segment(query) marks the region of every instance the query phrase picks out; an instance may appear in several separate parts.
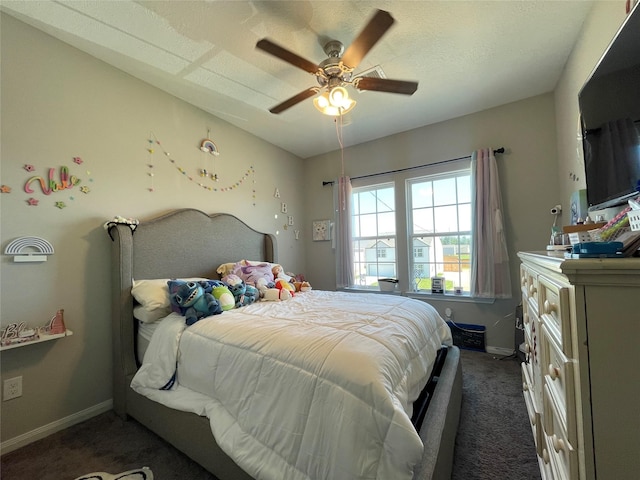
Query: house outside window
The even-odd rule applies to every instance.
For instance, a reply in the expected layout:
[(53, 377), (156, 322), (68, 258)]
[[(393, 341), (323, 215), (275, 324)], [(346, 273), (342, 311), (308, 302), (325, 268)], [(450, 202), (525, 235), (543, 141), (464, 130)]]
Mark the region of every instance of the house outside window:
[(412, 257), (410, 267), (411, 279), (416, 291), (431, 290), (431, 277), (437, 276), (445, 278), (446, 291), (451, 291), (460, 286), (464, 292), (470, 292), (471, 250), (471, 180), (469, 170), (411, 179), (407, 181), (408, 199), (408, 233), (415, 252), (418, 242), (422, 242), (430, 247), (428, 256), (422, 258)]
[(396, 236), (395, 189), (393, 184), (383, 184), (353, 190), (352, 199), (352, 219), (354, 271), (355, 286), (366, 288), (377, 288), (379, 278), (397, 277), (396, 256)]
[[(470, 291), (471, 253), (471, 174), (467, 164), (457, 164), (452, 172), (441, 168), (433, 174), (401, 179), (403, 183), (397, 182), (354, 187), (352, 195), (352, 242), (354, 257), (354, 288), (378, 289), (378, 278), (397, 278), (401, 271), (409, 291), (431, 295), (431, 277), (440, 276), (445, 278), (445, 293), (453, 294), (455, 287), (461, 287), (466, 296)], [(398, 257), (397, 241), (407, 246)], [(398, 206), (394, 203), (402, 198), (406, 199), (406, 204)], [(398, 185), (402, 185), (403, 191), (397, 192)], [(396, 212), (402, 212), (399, 218)]]

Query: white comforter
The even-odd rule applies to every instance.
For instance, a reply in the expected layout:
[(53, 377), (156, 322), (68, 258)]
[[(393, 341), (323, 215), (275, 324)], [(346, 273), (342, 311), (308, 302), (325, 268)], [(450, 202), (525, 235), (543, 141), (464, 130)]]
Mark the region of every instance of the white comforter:
[[(410, 420), (413, 402), (426, 383), (439, 347), (452, 342), (449, 328), (430, 304), (400, 296), (311, 291), (282, 302), (262, 302), (204, 319), (185, 329), (183, 317), (173, 314), (163, 320), (151, 341), (142, 365), (131, 384), (134, 390), (171, 407), (208, 416), (217, 444), (254, 478), (270, 480), (328, 479), (335, 480), (362, 479), (394, 480), (411, 479), (414, 467), (422, 458), (422, 443)], [(169, 391), (160, 391), (174, 373), (177, 358), (177, 384)]]

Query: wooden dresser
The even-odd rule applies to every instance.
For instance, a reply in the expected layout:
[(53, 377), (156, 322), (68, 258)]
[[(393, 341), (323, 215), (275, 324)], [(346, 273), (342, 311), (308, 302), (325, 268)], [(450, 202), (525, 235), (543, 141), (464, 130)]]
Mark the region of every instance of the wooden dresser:
[(520, 266), (526, 358), (522, 366), (524, 396), (535, 441), (542, 479), (599, 480), (630, 480), (640, 478), (640, 258), (612, 259), (566, 259), (552, 252), (519, 252)]

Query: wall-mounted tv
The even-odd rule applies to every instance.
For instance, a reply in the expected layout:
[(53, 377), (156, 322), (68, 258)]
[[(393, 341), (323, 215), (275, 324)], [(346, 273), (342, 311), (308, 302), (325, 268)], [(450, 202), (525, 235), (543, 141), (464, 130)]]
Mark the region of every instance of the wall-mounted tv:
[(640, 191), (640, 7), (635, 6), (578, 95), (582, 130), (586, 180), (587, 201), (590, 211), (621, 205)]

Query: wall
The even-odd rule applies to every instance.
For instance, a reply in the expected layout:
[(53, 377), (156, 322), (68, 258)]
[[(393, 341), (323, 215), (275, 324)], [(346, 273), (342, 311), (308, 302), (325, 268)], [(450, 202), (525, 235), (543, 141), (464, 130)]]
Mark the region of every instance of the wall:
[[(555, 174), (557, 167), (553, 94), (546, 94), (437, 124), (402, 133), (373, 142), (344, 149), (344, 172), (351, 177), (420, 165), (466, 156), (476, 149), (486, 147), (505, 147), (507, 152), (497, 157), (502, 192), (512, 280), (513, 299), (497, 301), (493, 304), (453, 301), (432, 301), (442, 315), (446, 307), (451, 307), (456, 322), (487, 325), (487, 345), (511, 351), (514, 345), (514, 310), (520, 299), (518, 250), (541, 250), (549, 241), (552, 219), (548, 209), (560, 201), (558, 178)], [(341, 173), (341, 156), (339, 151), (305, 160), (305, 190), (314, 201), (309, 203), (307, 216), (310, 220), (333, 218), (332, 187), (322, 186), (322, 182), (335, 179)], [(313, 273), (314, 285), (324, 289), (335, 288), (335, 256), (330, 242), (312, 242), (307, 248), (307, 269)], [(394, 180), (402, 181), (408, 174), (397, 174)], [(348, 138), (350, 125), (344, 128), (344, 138)]]
[(588, 78), (602, 56), (626, 17), (624, 2), (609, 2), (605, 1), (596, 3), (585, 23), (580, 36), (567, 62), (561, 78), (555, 90), (556, 118), (558, 133), (558, 153), (561, 203), (565, 212), (569, 211), (571, 193), (577, 190), (585, 188), (584, 161), (579, 126), (578, 93)]
[[(43, 431), (47, 433), (65, 423), (110, 407), (111, 387), (110, 280), (110, 240), (102, 225), (116, 215), (148, 219), (175, 208), (192, 207), (209, 213), (226, 212), (234, 214), (257, 230), (274, 233), (278, 230), (279, 261), (293, 272), (304, 271), (304, 231), (297, 242), (291, 229), (283, 230), (284, 219), (274, 219), (283, 200), (302, 231), (304, 222), (303, 165), (300, 159), (154, 88), (4, 14), (1, 18), (1, 103), (1, 184), (11, 186), (12, 192), (0, 194), (2, 251), (15, 237), (36, 236), (50, 241), (56, 252), (44, 263), (13, 263), (12, 257), (1, 255), (1, 325), (24, 321), (33, 326), (44, 325), (59, 308), (64, 308), (67, 327), (75, 333), (72, 337), (1, 352), (2, 379), (23, 376), (23, 397), (2, 403), (1, 439), (5, 448)], [(207, 191), (186, 178), (191, 174), (201, 183), (197, 170), (214, 158), (199, 151), (200, 142), (207, 137), (208, 128), (221, 153), (215, 160), (220, 179), (215, 188), (232, 185), (253, 165), (256, 173), (228, 192)], [(67, 166), (90, 190), (84, 194), (78, 186), (46, 195), (37, 187), (31, 196), (22, 189), (29, 176), (47, 176), (52, 167), (59, 182), (59, 166)], [(161, 140), (152, 156), (148, 151), (151, 131)], [(187, 174), (183, 176), (160, 150), (166, 149)], [(37, 207), (26, 204), (29, 196), (39, 200)], [(152, 186), (148, 171), (153, 170), (154, 193), (147, 190)], [(83, 163), (76, 166), (72, 157), (82, 157)], [(34, 172), (25, 171), (24, 165), (34, 165)], [(56, 208), (55, 202), (65, 202), (66, 208)], [(282, 198), (273, 198), (277, 187)]]

